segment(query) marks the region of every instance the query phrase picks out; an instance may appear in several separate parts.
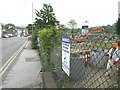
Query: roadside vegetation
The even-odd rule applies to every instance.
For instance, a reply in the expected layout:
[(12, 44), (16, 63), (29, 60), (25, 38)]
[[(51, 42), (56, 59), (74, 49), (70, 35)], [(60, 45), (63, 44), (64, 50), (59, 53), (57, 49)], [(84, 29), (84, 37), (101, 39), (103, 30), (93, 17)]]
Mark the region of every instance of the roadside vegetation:
[[(66, 28), (63, 24), (59, 24), (59, 22), (56, 17), (54, 12), (53, 11), (53, 7), (49, 4), (43, 4), (43, 8), (40, 10), (35, 10), (36, 12), (37, 19), (36, 17), (35, 20), (34, 25), (30, 24), (27, 27), (29, 31), (30, 34), (32, 34), (32, 48), (35, 49), (39, 49), (39, 54), (42, 55), (40, 56), (44, 58), (44, 63), (45, 61), (43, 68), (48, 71), (50, 71), (51, 67), (51, 59), (50, 61), (51, 54), (54, 48), (58, 46), (60, 43), (61, 45), (60, 39), (61, 41), (61, 37), (64, 33), (65, 35), (66, 30), (64, 29)], [(38, 46), (39, 44), (39, 48)]]
[(118, 34), (120, 38), (120, 18), (118, 18), (116, 25), (116, 30), (117, 36)]
[[(44, 56), (46, 65), (47, 65), (47, 69), (50, 69), (51, 65), (51, 59), (50, 61), (51, 54), (54, 48), (58, 46), (59, 45), (61, 45), (61, 37), (64, 35), (70, 35), (72, 39), (75, 34), (79, 34), (80, 33), (82, 29), (81, 28), (77, 28), (77, 22), (73, 19), (72, 19), (67, 23), (69, 27), (69, 28), (64, 25), (65, 24), (60, 24), (60, 23), (56, 17), (54, 11), (53, 12), (53, 7), (49, 4), (43, 4), (43, 8), (39, 10), (35, 10), (36, 12), (35, 11), (37, 18), (35, 18), (35, 20), (34, 24), (27, 24), (29, 25), (25, 28), (27, 28), (30, 35), (31, 33), (32, 37), (32, 48), (35, 49), (39, 49), (39, 53)], [(103, 27), (108, 34), (116, 34), (120, 35), (119, 31), (120, 29), (120, 20), (117, 21), (117, 22), (112, 25), (102, 26), (94, 27), (90, 27), (90, 30), (101, 27)], [(105, 44), (106, 46), (111, 47), (111, 45), (109, 44)], [(95, 47), (97, 47), (97, 45), (92, 45)], [(102, 48), (105, 46), (103, 45), (100, 46), (104, 46)]]

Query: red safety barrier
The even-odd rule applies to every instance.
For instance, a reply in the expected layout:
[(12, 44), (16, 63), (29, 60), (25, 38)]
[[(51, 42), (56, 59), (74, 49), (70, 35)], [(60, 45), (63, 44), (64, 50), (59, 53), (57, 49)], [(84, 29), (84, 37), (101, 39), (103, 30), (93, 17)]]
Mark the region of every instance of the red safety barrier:
[(87, 64), (90, 62), (90, 51), (83, 51), (85, 52), (80, 52), (81, 58), (84, 58), (85, 60), (84, 64), (86, 65)]
[(85, 64), (88, 64), (90, 61), (90, 51), (86, 51), (85, 54)]

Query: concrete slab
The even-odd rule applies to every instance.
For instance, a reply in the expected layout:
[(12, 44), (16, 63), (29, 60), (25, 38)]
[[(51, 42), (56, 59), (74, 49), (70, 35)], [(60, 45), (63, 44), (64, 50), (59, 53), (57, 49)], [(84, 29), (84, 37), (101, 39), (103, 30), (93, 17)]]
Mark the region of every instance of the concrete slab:
[(45, 88), (57, 88), (57, 86), (53, 77), (52, 73), (50, 72), (43, 72), (44, 80)]
[(30, 42), (26, 48), (25, 48), (21, 54), (18, 59), (19, 59), (8, 74), (6, 78), (5, 79), (2, 84), (2, 88), (42, 88), (43, 86), (43, 80), (42, 76), (39, 72), (41, 71), (41, 64), (39, 56), (37, 51), (30, 48), (31, 42)]

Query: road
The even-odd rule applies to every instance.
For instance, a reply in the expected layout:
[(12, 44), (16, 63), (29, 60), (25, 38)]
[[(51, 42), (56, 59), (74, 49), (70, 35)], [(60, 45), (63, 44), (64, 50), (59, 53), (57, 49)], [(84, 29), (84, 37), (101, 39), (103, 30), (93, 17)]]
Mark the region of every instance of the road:
[(0, 63), (1, 61), (2, 65), (0, 65), (0, 67), (4, 65), (9, 58), (13, 55), (24, 42), (28, 40), (27, 39), (26, 37), (14, 37), (12, 38), (4, 38), (0, 39)]

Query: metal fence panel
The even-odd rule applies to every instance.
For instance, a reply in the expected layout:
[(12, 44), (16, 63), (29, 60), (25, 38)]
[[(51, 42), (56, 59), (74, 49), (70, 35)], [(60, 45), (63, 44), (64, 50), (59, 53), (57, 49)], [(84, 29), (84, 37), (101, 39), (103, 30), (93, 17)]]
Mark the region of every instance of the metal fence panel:
[[(110, 75), (107, 75), (106, 72), (110, 70), (108, 69), (107, 71), (106, 67), (108, 62), (109, 57), (106, 55), (109, 51), (112, 46), (112, 42), (113, 44), (117, 39), (117, 37), (115, 36), (106, 35), (102, 35), (98, 37), (101, 39), (97, 40), (96, 41), (95, 37), (90, 37), (87, 41), (79, 43), (75, 42), (72, 38), (71, 42), (71, 46), (70, 63), (70, 76), (66, 76), (68, 75), (62, 70), (62, 48), (60, 44), (58, 47), (55, 47), (52, 53), (51, 59), (52, 65), (53, 66), (52, 69), (53, 75), (59, 88), (118, 88), (119, 85), (118, 80), (118, 72), (115, 66), (112, 66), (111, 69)], [(89, 55), (88, 55), (85, 53), (89, 51), (90, 52)], [(80, 35), (76, 36), (77, 37), (81, 37)], [(115, 37), (116, 38), (111, 38), (111, 37)]]

